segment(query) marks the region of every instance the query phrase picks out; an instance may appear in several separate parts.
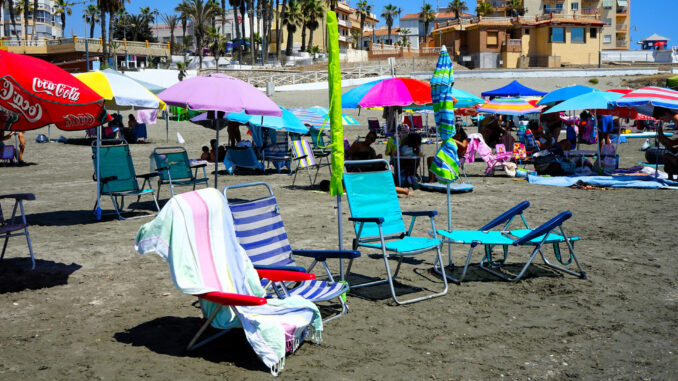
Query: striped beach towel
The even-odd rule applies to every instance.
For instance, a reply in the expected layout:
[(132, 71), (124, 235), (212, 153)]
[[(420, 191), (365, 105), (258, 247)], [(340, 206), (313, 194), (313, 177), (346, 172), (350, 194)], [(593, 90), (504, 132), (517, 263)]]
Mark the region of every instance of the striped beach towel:
[[(245, 252), (236, 239), (232, 216), (223, 196), (213, 187), (174, 196), (163, 208), (154, 220), (142, 226), (136, 235), (135, 248), (141, 254), (155, 252), (169, 262), (172, 279), (177, 288), (184, 293), (196, 295), (215, 291), (264, 297), (266, 293), (255, 270)], [(204, 316), (210, 316), (214, 309), (220, 309), (211, 326), (219, 329), (243, 328), (248, 341), (259, 357), (274, 374), (283, 369), (285, 353), (294, 351), (304, 339), (308, 338), (317, 343), (321, 343), (322, 323), (320, 313), (315, 305), (297, 296), (284, 299), (269, 299), (266, 305), (247, 307), (236, 306), (231, 308), (200, 299)]]

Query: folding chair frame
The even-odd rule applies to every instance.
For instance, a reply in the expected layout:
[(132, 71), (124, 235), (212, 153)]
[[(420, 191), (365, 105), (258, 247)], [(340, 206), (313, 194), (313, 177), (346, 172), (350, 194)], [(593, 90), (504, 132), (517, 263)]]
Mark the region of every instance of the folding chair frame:
[[(209, 182), (206, 170), (206, 164), (190, 165), (191, 162), (187, 163), (189, 168), (194, 170), (191, 178), (187, 180), (176, 179), (174, 182), (171, 175), (171, 167), (172, 163), (168, 163), (168, 167), (158, 168), (159, 172), (166, 172), (168, 179), (166, 180), (162, 179), (162, 176), (159, 177), (157, 190), (158, 198), (160, 195), (160, 188), (163, 183), (169, 183), (172, 197), (175, 195), (174, 191), (175, 181), (177, 186), (193, 186), (192, 190), (196, 190), (196, 185), (200, 183), (204, 183), (205, 187), (209, 187)], [(171, 146), (167, 147), (158, 147), (153, 150), (151, 160), (154, 161), (156, 156), (162, 154), (162, 151), (180, 150), (186, 152), (185, 148), (180, 146)], [(203, 178), (198, 178), (198, 171), (201, 167), (203, 171)], [(151, 163), (152, 168), (154, 163)]]
[[(0, 195), (0, 199), (14, 198), (15, 202), (12, 211), (11, 217), (8, 219), (3, 219), (2, 209), (0, 204), (0, 238), (4, 238), (4, 242), (2, 250), (0, 254), (0, 261), (4, 258), (5, 253), (8, 243), (9, 237), (20, 236), (26, 236), (27, 243), (32, 263), (32, 269), (35, 269), (36, 265), (26, 218), (23, 202), (24, 200), (35, 201), (35, 196), (30, 193), (22, 193), (20, 194), (12, 194)], [(18, 218), (16, 209), (19, 209), (21, 213), (20, 224), (13, 223)]]

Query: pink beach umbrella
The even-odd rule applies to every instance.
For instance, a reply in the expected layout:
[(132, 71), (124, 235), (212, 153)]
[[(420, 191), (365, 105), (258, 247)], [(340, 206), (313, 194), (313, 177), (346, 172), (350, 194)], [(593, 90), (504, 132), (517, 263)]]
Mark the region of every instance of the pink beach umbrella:
[[(216, 124), (222, 122), (215, 113), (226, 114), (244, 112), (250, 115), (273, 116), (280, 117), (282, 113), (281, 109), (261, 91), (248, 83), (228, 75), (216, 73), (192, 78), (181, 81), (156, 95), (169, 105), (196, 110), (204, 110), (210, 112), (208, 118), (212, 119), (216, 132), (216, 146), (219, 146), (219, 131), (221, 127)], [(215, 187), (217, 187), (217, 167), (219, 163), (215, 162)]]

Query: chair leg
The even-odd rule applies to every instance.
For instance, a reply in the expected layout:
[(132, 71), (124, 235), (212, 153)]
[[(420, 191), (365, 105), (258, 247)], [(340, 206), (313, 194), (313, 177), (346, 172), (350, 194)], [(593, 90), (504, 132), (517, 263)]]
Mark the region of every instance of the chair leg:
[(310, 173), (310, 169), (308, 165), (306, 168), (308, 177), (309, 178), (309, 182), (311, 186), (313, 185), (313, 181)]
[[(436, 258), (434, 262), (439, 262), (441, 265), (442, 278), (444, 285), (444, 289), (440, 292), (416, 298), (405, 300), (399, 300), (396, 295), (394, 286), (393, 281), (394, 280), (391, 276), (390, 268), (388, 262), (388, 258), (385, 256), (384, 258), (386, 266), (389, 285), (391, 290), (392, 297), (397, 304), (400, 305), (408, 304), (441, 296), (445, 295), (447, 293), (448, 289), (447, 277), (445, 273), (444, 268), (442, 265), (442, 258), (441, 254), (440, 247), (436, 247)], [(399, 262), (399, 266), (402, 260), (402, 258)]]
[[(18, 201), (22, 217), (22, 221), (24, 225), (24, 230), (27, 241), (28, 249), (29, 247), (29, 252), (31, 257), (32, 265), (32, 270), (34, 270), (36, 265), (34, 256), (32, 246), (28, 229), (28, 225), (26, 219), (26, 217), (22, 200)], [(3, 250), (3, 256), (4, 254), (4, 248)]]
[(195, 343), (209, 326), (216, 316), (221, 307), (215, 307), (215, 308), (206, 321), (205, 321), (196, 334), (188, 344), (187, 349), (189, 351), (196, 349), (214, 340), (219, 337), (228, 332), (225, 330), (218, 333), (196, 344)]
[[(439, 271), (436, 267), (436, 263), (434, 263), (434, 269), (438, 274), (446, 276), (448, 279), (456, 284), (461, 284), (461, 283), (465, 277), (470, 264), (471, 257), (475, 247), (475, 245), (471, 245), (466, 259), (465, 264), (459, 277), (460, 278), (454, 278), (451, 274), (447, 274), (443, 271)], [(452, 272), (455, 266), (453, 265), (451, 254), (449, 255), (447, 267), (449, 267)], [(443, 266), (442, 258), (441, 260), (441, 266)]]
[(4, 257), (4, 256), (10, 235), (6, 233), (2, 251), (2, 252), (0, 255), (0, 259), (1, 261)]

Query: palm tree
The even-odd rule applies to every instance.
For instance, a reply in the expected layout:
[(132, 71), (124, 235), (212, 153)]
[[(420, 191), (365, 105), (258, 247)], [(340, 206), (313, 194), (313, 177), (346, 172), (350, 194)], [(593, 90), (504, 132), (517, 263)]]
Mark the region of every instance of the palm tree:
[(386, 21), (388, 32), (388, 38), (392, 44), (391, 35), (392, 27), (394, 23), (394, 18), (401, 14), (401, 9), (394, 5), (389, 3), (390, 4), (385, 5), (382, 11), (381, 17), (385, 19)]
[(229, 0), (229, 4), (232, 6), (233, 10), (233, 15), (235, 26), (236, 34), (236, 38), (238, 42), (238, 44), (239, 50), (238, 48), (239, 56), (239, 62), (242, 62), (242, 51), (241, 47), (242, 43), (241, 38), (240, 29), (238, 25), (238, 13), (237, 9), (243, 0)]
[[(14, 0), (6, 0), (7, 7), (9, 8), (9, 12), (10, 20), (12, 26), (17, 40), (19, 40), (19, 37), (17, 32), (16, 31), (16, 25), (15, 10), (16, 4), (15, 6)], [(5, 3), (5, 1), (1, 0), (0, 0), (0, 4), (4, 7)], [(9, 33), (4, 34), (9, 36)], [(8, 29), (5, 30), (9, 31)]]
[(506, 15), (510, 17), (513, 17), (524, 14), (524, 10), (523, 3), (521, 0), (512, 0), (507, 2), (506, 7)]
[(23, 24), (22, 36), (25, 41), (27, 40), (28, 24), (28, 13), (32, 11), (32, 3), (28, 0), (23, 0), (15, 5), (15, 9), (18, 14), (22, 15), (24, 23)]
[(359, 17), (360, 23), (360, 49), (363, 49), (363, 43), (362, 38), (363, 40), (364, 27), (366, 19), (371, 13), (372, 7), (367, 0), (362, 0), (357, 3), (356, 13)]
[(176, 6), (174, 10), (179, 13), (179, 18), (181, 23), (182, 29), (182, 44), (186, 49), (186, 31), (187, 27), (188, 17), (187, 13), (184, 11), (188, 9), (188, 7), (184, 0)]
[[(429, 33), (429, 26), (432, 21), (435, 21), (437, 13), (436, 12), (432, 5), (428, 3), (424, 3), (424, 4), (421, 8), (419, 15), (420, 21), (424, 23), (424, 31), (423, 42), (425, 42), (427, 37)], [(421, 35), (419, 40), (422, 40)], [(402, 29), (401, 34), (402, 36)]]
[(172, 14), (165, 14), (160, 15), (162, 22), (166, 24), (170, 31), (170, 55), (175, 51), (175, 44), (174, 31), (179, 21), (179, 16)]
[(62, 37), (65, 37), (66, 15), (72, 15), (72, 7), (71, 9), (72, 3), (68, 0), (55, 0), (55, 8), (54, 14), (60, 15), (61, 22), (62, 28), (61, 27), (62, 33)]
[(309, 29), (310, 33), (308, 44), (309, 49), (313, 44), (313, 36), (315, 31), (319, 28), (320, 24), (319, 20), (323, 18), (325, 13), (325, 9), (322, 0), (306, 0), (304, 11), (306, 18), (306, 27)]
[(403, 28), (399, 30), (400, 40), (401, 45), (403, 46), (407, 46), (409, 42), (409, 40), (408, 36), (411, 31), (407, 28)]
[(33, 8), (34, 12), (32, 12), (33, 26), (32, 31), (32, 35), (31, 39), (34, 40), (36, 39), (37, 31), (37, 16), (39, 4), (38, 0), (33, 0)]
[[(281, 58), (281, 50), (280, 48), (283, 35), (282, 26), (282, 21), (285, 17), (285, 12), (287, 5), (287, 0), (282, 0), (282, 7), (278, 8), (279, 5), (278, 0), (276, 0), (276, 12), (278, 12), (278, 16), (276, 19), (276, 55), (279, 62)], [(278, 20), (281, 20), (279, 25)]]
[(219, 66), (218, 62), (220, 57), (223, 55), (225, 47), (226, 41), (227, 41), (224, 35), (222, 35), (216, 28), (212, 27), (207, 30), (207, 34), (206, 38), (210, 51), (215, 59), (216, 67), (216, 72), (219, 72)]
[(298, 26), (300, 26), (303, 21), (303, 17), (300, 5), (297, 0), (289, 0), (285, 9), (284, 16), (282, 20), (283, 25), (286, 27), (288, 33), (286, 50), (285, 52), (286, 56), (292, 56), (293, 44), (293, 36), (296, 31)]
[(335, 11), (336, 9), (337, 3), (338, 5), (339, 0), (325, 0), (326, 4), (329, 6), (330, 10)]
[(199, 69), (202, 69), (203, 49), (203, 44), (206, 34), (206, 28), (214, 15), (218, 15), (220, 11), (218, 7), (215, 7), (213, 2), (201, 0), (186, 0), (185, 2), (187, 6), (185, 10), (187, 14), (187, 16), (191, 18), (193, 24), (196, 46), (199, 59)]
[(146, 25), (154, 22), (156, 16), (160, 14), (159, 13), (156, 9), (151, 10), (151, 8), (149, 7), (140, 7), (140, 15), (144, 25)]
[(89, 38), (93, 38), (94, 30), (96, 23), (99, 22), (99, 15), (100, 11), (95, 4), (91, 4), (83, 11), (83, 19), (90, 27), (90, 34)]
[(251, 58), (251, 65), (254, 66), (255, 62), (255, 54), (253, 37), (254, 35), (254, 0), (245, 0), (247, 4), (247, 13), (249, 21), (250, 31), (250, 44), (251, 50), (250, 54)]
[(493, 14), (494, 10), (491, 4), (484, 1), (480, 3), (479, 3), (476, 8), (476, 12), (478, 16), (484, 16)]
[(455, 13), (455, 19), (459, 20), (460, 16), (460, 13), (463, 13), (468, 10), (468, 8), (464, 0), (453, 0), (448, 4), (448, 8)]

